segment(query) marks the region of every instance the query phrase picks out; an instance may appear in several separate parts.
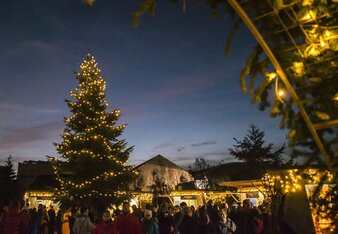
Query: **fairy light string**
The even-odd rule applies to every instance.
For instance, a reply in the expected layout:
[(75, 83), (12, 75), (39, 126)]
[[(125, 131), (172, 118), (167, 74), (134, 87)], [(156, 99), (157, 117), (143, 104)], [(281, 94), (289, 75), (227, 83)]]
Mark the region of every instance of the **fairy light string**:
[(56, 149), (61, 156), (60, 158), (52, 158), (51, 160), (57, 180), (60, 184), (60, 188), (55, 190), (56, 197), (61, 201), (78, 199), (77, 201), (85, 200), (102, 197), (103, 201), (111, 202), (105, 198), (114, 197), (127, 197), (128, 193), (122, 191), (126, 186), (129, 183), (137, 176), (138, 172), (133, 170), (131, 166), (125, 166), (132, 148), (127, 148), (127, 144), (125, 140), (119, 140), (118, 138), (126, 127), (126, 124), (117, 125), (121, 113), (119, 109), (107, 110), (109, 106), (105, 99), (106, 83), (101, 74), (101, 71), (94, 57), (88, 52), (80, 66), (81, 71), (74, 73), (79, 85), (69, 93), (73, 100), (65, 100), (72, 115), (64, 118), (66, 126), (62, 138), (62, 142), (55, 144)]

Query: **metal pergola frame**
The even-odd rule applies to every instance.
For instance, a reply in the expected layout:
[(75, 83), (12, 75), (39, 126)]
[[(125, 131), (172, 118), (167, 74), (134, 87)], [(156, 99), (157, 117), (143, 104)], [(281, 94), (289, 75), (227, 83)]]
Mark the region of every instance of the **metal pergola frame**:
[[(262, 16), (255, 17), (254, 19), (251, 19), (237, 0), (228, 0), (228, 2), (242, 20), (246, 25), (262, 48), (269, 60), (270, 60), (276, 71), (276, 72), (281, 79), (297, 107), (298, 107), (301, 114), (320, 152), (322, 156), (324, 161), (329, 169), (332, 170), (332, 167), (329, 155), (323, 144), (322, 140), (319, 137), (317, 131), (323, 129), (338, 126), (338, 119), (330, 121), (319, 123), (313, 123), (310, 119), (300, 99), (292, 85), (289, 81), (287, 76), (279, 62), (267, 42), (257, 28), (254, 23), (255, 20), (260, 17), (271, 14), (271, 12), (266, 13)], [(282, 21), (281, 23), (286, 30), (285, 26)], [(295, 43), (295, 49), (299, 49)], [(292, 37), (289, 38), (293, 41)]]

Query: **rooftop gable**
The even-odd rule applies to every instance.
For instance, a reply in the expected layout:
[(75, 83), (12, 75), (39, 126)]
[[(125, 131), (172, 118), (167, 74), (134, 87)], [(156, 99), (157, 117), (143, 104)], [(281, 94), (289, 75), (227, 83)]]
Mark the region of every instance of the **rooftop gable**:
[(139, 169), (143, 167), (145, 165), (153, 165), (166, 166), (166, 167), (178, 169), (186, 171), (186, 170), (179, 166), (173, 163), (173, 162), (161, 155), (158, 155), (142, 163), (134, 168), (135, 169)]

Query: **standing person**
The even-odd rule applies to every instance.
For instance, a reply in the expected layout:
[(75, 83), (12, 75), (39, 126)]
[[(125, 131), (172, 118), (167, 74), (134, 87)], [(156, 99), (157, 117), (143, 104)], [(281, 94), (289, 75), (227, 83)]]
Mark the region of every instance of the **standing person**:
[(255, 208), (253, 208), (250, 213), (250, 216), (253, 221), (253, 225), (252, 223), (253, 228), (257, 231), (257, 234), (262, 234), (263, 232), (264, 224), (261, 217), (261, 213), (259, 209)]
[(29, 234), (29, 219), (30, 221), (29, 211), (27, 209), (23, 209), (20, 214), (21, 216), (21, 220), (19, 228), (19, 233), (22, 234)]
[(250, 200), (251, 199), (245, 199), (243, 202), (243, 207), (239, 208), (239, 209), (235, 216), (233, 221), (235, 222), (237, 228), (235, 233), (238, 234), (259, 234), (256, 220), (254, 219), (253, 212), (253, 206)]
[(93, 234), (119, 234), (119, 233), (115, 224), (113, 221), (112, 221), (110, 212), (107, 210), (103, 212), (102, 221), (98, 224), (94, 230)]
[(41, 233), (46, 234), (48, 234), (48, 230), (49, 218), (46, 206), (44, 204), (42, 212), (42, 226)]
[(48, 211), (48, 218), (49, 216), (48, 225), (48, 234), (54, 234), (55, 224), (56, 216), (55, 211), (52, 205), (51, 205), (49, 210)]
[(71, 233), (70, 230), (69, 217), (71, 217), (71, 211), (67, 210), (69, 211), (65, 211), (62, 216), (63, 217), (62, 220), (62, 234), (69, 234)]
[(80, 214), (76, 216), (75, 221), (73, 226), (73, 230), (74, 234), (91, 234), (91, 233), (93, 229), (93, 225), (88, 215), (88, 208), (86, 207), (81, 207), (80, 212)]
[(144, 214), (142, 210), (135, 205), (132, 206), (133, 214), (137, 216), (140, 222), (141, 222), (141, 220), (144, 216)]
[(262, 233), (264, 234), (268, 234), (270, 232), (269, 228), (270, 230), (271, 215), (269, 211), (270, 204), (269, 202), (265, 200), (262, 205), (258, 206), (258, 210), (259, 209), (261, 213), (261, 217), (263, 224), (263, 229)]
[(57, 212), (56, 218), (57, 234), (62, 234), (62, 230), (63, 218), (63, 212), (61, 207), (60, 206)]
[(216, 229), (209, 216), (207, 213), (205, 206), (204, 206), (199, 209), (199, 217), (198, 219), (199, 223), (200, 233), (205, 234), (216, 234)]
[(43, 206), (44, 205), (40, 204), (38, 206), (37, 214), (38, 224), (38, 228), (37, 230), (38, 234), (42, 234), (43, 233), (42, 229), (43, 230), (42, 226), (43, 216)]
[(193, 215), (191, 207), (186, 206), (185, 208), (184, 206), (184, 216), (182, 221), (178, 228), (179, 228), (179, 233), (182, 234), (199, 234), (199, 227), (198, 223), (193, 217)]
[(160, 234), (173, 234), (174, 232), (174, 221), (173, 216), (169, 213), (168, 208), (164, 205), (162, 205), (158, 214), (158, 222), (159, 226)]
[(119, 216), (122, 212), (120, 208), (121, 207), (116, 207), (116, 208), (113, 213), (113, 217), (115, 218)]
[(38, 214), (36, 208), (34, 207), (29, 210), (29, 217), (30, 215), (29, 224), (29, 233), (32, 234), (37, 234), (38, 232), (38, 224), (39, 226), (38, 219)]
[(142, 234), (142, 228), (140, 223), (138, 219), (135, 215), (130, 213), (130, 207), (129, 202), (124, 202), (123, 205), (121, 214), (117, 216), (116, 221), (117, 228), (120, 234)]
[(158, 223), (158, 216), (157, 218), (158, 214), (158, 207), (156, 205), (152, 205), (154, 206), (151, 206), (152, 216), (152, 218), (156, 220)]
[(238, 205), (235, 201), (231, 206), (230, 209), (230, 213), (228, 215), (230, 219), (231, 217), (232, 221), (235, 216), (237, 212)]
[(228, 219), (227, 210), (225, 209), (221, 209), (220, 211), (219, 209), (218, 216), (219, 217), (218, 221), (215, 226), (216, 226), (217, 234), (230, 234), (236, 231), (236, 226), (234, 222), (229, 218)]
[(21, 221), (22, 222), (21, 216), (19, 212), (19, 203), (16, 201), (11, 201), (8, 206), (5, 207), (4, 210), (5, 211), (2, 217), (1, 222), (0, 229), (0, 233), (9, 234), (19, 234), (20, 226), (22, 225)]
[(142, 229), (144, 234), (159, 234), (159, 227), (157, 222), (152, 216), (152, 211), (150, 210), (146, 210), (144, 214), (144, 219), (142, 219)]
[(73, 228), (75, 221), (76, 216), (78, 213), (78, 207), (74, 208), (72, 208), (72, 209), (69, 213), (68, 220), (68, 224), (70, 232), (70, 234), (74, 234)]
[(187, 207), (187, 204), (185, 202), (181, 202), (180, 204), (181, 205), (177, 207), (177, 211), (174, 216), (175, 229), (179, 232), (180, 230), (180, 226), (183, 219), (185, 215), (184, 212), (185, 207)]
[(10, 205), (10, 201), (9, 200), (6, 200), (2, 201), (0, 208), (1, 207), (3, 208), (0, 211), (0, 227), (1, 229), (3, 219), (8, 212), (8, 209)]

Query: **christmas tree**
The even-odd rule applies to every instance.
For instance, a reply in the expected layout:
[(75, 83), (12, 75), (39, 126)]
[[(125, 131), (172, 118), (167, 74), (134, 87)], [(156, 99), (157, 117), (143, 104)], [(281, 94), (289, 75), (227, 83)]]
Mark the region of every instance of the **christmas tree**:
[(135, 178), (137, 172), (133, 171), (131, 166), (125, 166), (133, 147), (127, 148), (127, 144), (125, 140), (118, 139), (126, 125), (116, 125), (120, 115), (120, 110), (116, 109), (112, 111), (107, 111), (108, 105), (105, 99), (105, 89), (106, 85), (105, 81), (101, 75), (101, 72), (93, 56), (88, 52), (80, 66), (82, 72), (76, 73), (76, 78), (79, 82), (77, 88), (70, 93), (74, 100), (65, 100), (68, 106), (72, 116), (65, 118), (66, 127), (62, 136), (63, 139), (61, 143), (55, 143), (56, 149), (61, 156), (59, 160), (53, 158), (53, 162), (55, 173), (60, 184), (60, 188), (56, 190), (55, 195), (57, 200), (65, 207), (71, 207), (89, 205), (99, 212), (113, 204), (120, 204), (131, 197), (127, 191), (129, 183)]

